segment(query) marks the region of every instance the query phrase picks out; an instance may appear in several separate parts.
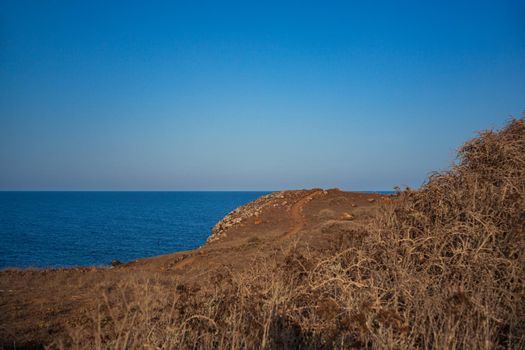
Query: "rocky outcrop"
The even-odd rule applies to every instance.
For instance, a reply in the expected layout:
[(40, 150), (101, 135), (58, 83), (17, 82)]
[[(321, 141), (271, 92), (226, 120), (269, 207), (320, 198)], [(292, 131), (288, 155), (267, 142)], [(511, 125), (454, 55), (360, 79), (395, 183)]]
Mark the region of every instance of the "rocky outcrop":
[(226, 231), (232, 227), (240, 224), (246, 220), (253, 217), (258, 218), (264, 209), (271, 207), (285, 206), (289, 203), (285, 200), (286, 192), (275, 192), (262, 196), (256, 200), (238, 208), (229, 213), (213, 227), (211, 235), (207, 238), (207, 244), (215, 241), (222, 237), (226, 237)]

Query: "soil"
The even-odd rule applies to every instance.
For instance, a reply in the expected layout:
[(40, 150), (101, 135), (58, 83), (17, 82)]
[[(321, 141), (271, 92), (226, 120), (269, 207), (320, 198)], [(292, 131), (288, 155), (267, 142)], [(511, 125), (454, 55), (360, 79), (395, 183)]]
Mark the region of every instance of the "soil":
[(0, 271), (0, 348), (39, 348), (65, 334), (70, 326), (97, 308), (103, 290), (123, 282), (132, 276), (176, 276), (179, 280), (190, 283), (202, 283), (219, 268), (226, 266), (231, 270), (244, 269), (255, 257), (268, 256), (279, 256), (279, 252), (292, 244), (298, 244), (321, 250), (342, 243), (341, 237), (357, 231), (372, 219), (381, 202), (390, 201), (392, 196), (374, 194), (345, 192), (335, 189), (329, 190), (314, 189), (306, 190), (276, 192), (237, 209), (216, 225), (208, 242), (198, 249), (138, 260), (105, 268), (84, 267), (64, 269), (10, 269)]

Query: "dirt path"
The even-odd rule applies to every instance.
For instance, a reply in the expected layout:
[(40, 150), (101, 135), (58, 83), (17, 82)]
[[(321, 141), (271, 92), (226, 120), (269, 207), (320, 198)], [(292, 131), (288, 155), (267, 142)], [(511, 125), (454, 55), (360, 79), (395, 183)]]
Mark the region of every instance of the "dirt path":
[(317, 190), (309, 194), (308, 194), (295, 203), (292, 207), (290, 211), (290, 216), (292, 220), (293, 224), (292, 228), (281, 237), (281, 239), (285, 239), (295, 235), (303, 229), (306, 223), (306, 219), (303, 213), (304, 207), (314, 198), (325, 193), (325, 191), (321, 190)]

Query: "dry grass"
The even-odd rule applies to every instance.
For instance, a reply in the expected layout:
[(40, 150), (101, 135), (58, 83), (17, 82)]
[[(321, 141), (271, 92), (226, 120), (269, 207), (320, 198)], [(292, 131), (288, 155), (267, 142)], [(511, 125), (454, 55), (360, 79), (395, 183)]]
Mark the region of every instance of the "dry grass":
[(99, 311), (86, 323), (72, 327), (69, 337), (51, 347), (104, 348), (118, 349), (133, 348), (164, 349), (187, 348), (213, 349), (218, 348), (327, 348), (516, 349), (525, 349), (525, 121), (521, 119), (512, 121), (500, 132), (488, 131), (461, 147), (457, 164), (449, 171), (432, 175), (422, 189), (401, 191), (397, 199), (384, 206), (374, 222), (365, 230), (346, 233), (336, 251), (314, 252), (304, 248), (291, 247), (287, 251), (254, 262), (251, 268), (242, 272), (232, 273), (225, 267), (200, 283), (201, 287), (177, 284), (175, 277), (153, 277), (149, 280), (137, 278), (110, 290), (101, 297)]

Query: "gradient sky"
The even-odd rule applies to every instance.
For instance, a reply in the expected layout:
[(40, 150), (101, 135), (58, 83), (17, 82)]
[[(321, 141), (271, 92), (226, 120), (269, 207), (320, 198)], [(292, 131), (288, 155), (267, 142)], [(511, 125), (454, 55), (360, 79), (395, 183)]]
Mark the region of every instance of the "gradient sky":
[(454, 159), (455, 149), (478, 130), (502, 126), (511, 115), (520, 116), (525, 109), (525, 2), (496, 0), (492, 1), (350, 1), (332, 2), (238, 1), (136, 2), (124, 1), (0, 1), (0, 190), (270, 190), (316, 187), (337, 187), (349, 190), (389, 190), (398, 185), (420, 186), (431, 171), (446, 169)]

